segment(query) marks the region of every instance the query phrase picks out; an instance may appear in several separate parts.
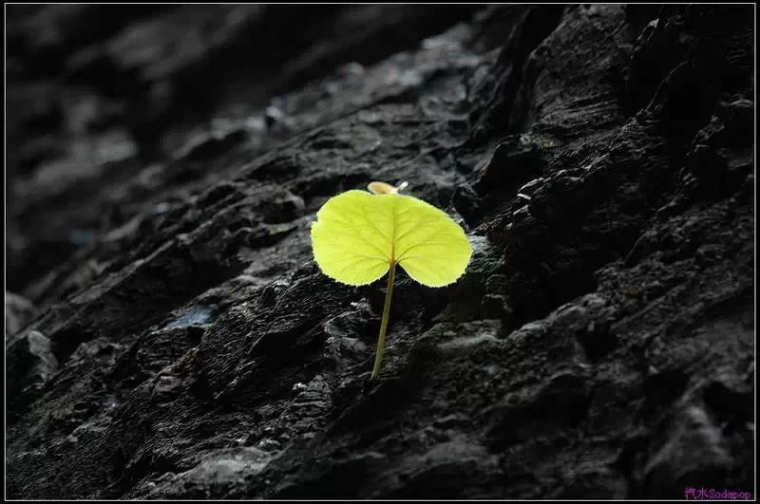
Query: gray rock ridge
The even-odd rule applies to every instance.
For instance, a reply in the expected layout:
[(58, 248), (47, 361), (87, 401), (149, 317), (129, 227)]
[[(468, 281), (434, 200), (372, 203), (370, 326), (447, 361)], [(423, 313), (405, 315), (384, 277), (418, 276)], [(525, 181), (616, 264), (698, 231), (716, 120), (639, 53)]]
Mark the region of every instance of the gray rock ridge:
[[(753, 491), (755, 364), (754, 285), (754, 37), (751, 5), (594, 5), (406, 6), (185, 6), (8, 6), (8, 269), (12, 303), (6, 302), (6, 365), (7, 394), (7, 497), (28, 499), (455, 498), (683, 498), (686, 487)], [(475, 253), (466, 273), (454, 286), (431, 290), (398, 273), (381, 379), (369, 381), (383, 300), (381, 283), (353, 289), (324, 277), (312, 259), (308, 230), (317, 210), (330, 196), (374, 181), (409, 182), (409, 192), (447, 211), (467, 232)]]

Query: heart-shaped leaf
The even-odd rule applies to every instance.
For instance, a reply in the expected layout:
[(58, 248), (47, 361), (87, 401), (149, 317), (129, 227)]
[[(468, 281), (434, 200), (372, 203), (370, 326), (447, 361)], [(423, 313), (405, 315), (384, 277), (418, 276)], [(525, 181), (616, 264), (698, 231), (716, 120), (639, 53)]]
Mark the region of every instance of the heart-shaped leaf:
[(358, 190), (350, 190), (329, 199), (319, 211), (311, 229), (312, 245), (315, 259), (324, 274), (340, 282), (351, 285), (366, 285), (382, 277), (395, 262), (412, 278), (425, 286), (438, 287), (452, 283), (463, 274), (471, 256), (472, 250), (463, 229), (441, 210), (419, 199), (406, 195), (393, 193), (373, 194)]

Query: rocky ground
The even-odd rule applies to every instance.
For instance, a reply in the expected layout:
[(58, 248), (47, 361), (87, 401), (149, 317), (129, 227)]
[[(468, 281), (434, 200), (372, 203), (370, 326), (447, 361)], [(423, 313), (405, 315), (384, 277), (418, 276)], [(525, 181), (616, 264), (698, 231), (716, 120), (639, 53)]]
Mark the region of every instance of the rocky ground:
[[(7, 7), (7, 288), (6, 297), (7, 497), (21, 498), (683, 498), (685, 486), (754, 491), (754, 11), (752, 6), (620, 5), (402, 6), (202, 6), (16, 5)], [(410, 183), (408, 192), (448, 211), (467, 231), (475, 253), (465, 276), (450, 288), (425, 289), (399, 271), (381, 380), (369, 382), (383, 298), (383, 281), (360, 289), (340, 285), (322, 275), (312, 259), (308, 230), (316, 211), (330, 196), (375, 180)]]

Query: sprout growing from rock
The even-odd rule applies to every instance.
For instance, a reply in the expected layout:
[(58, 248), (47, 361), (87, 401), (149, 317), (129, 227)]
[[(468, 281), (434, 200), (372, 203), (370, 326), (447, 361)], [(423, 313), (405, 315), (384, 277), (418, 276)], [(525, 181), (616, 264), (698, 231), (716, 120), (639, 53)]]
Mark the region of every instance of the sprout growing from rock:
[(373, 282), (388, 273), (387, 286), (374, 367), (370, 378), (377, 378), (382, 360), (393, 289), (396, 265), (400, 265), (413, 280), (430, 287), (441, 287), (455, 282), (464, 272), (470, 260), (472, 250), (463, 229), (443, 211), (419, 199), (398, 193), (407, 183), (395, 187), (383, 182), (372, 182), (367, 187), (372, 193), (359, 190), (350, 190), (331, 198), (321, 207), (311, 228), (311, 238), (314, 257), (322, 272), (336, 281), (353, 286), (365, 285)]

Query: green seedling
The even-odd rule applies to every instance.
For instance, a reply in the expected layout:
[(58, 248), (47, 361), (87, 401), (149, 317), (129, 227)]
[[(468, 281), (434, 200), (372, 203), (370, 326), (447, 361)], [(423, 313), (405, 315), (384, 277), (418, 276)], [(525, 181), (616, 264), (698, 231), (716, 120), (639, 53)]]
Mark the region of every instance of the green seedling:
[(374, 366), (371, 379), (377, 378), (382, 360), (392, 297), (396, 265), (400, 265), (413, 280), (430, 287), (441, 287), (455, 282), (464, 272), (469, 262), (472, 250), (463, 229), (443, 211), (419, 199), (398, 192), (407, 185), (404, 183), (397, 188), (382, 182), (372, 182), (367, 187), (372, 193), (359, 190), (350, 190), (330, 198), (317, 213), (317, 221), (311, 225), (311, 238), (314, 257), (322, 272), (336, 281), (353, 286), (365, 285), (373, 282), (388, 273), (386, 293)]

